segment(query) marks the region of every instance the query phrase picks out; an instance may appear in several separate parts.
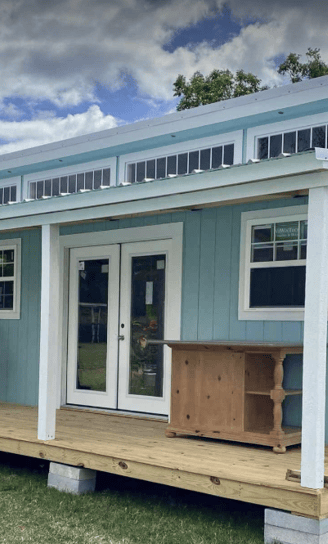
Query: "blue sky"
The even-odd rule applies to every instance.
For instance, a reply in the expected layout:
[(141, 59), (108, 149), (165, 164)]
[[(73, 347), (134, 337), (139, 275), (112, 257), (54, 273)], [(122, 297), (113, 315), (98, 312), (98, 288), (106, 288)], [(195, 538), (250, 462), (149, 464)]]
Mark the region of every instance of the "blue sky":
[(258, 75), (265, 84), (272, 86), (285, 83), (276, 71), (277, 59), (282, 60), (291, 50), (304, 55), (308, 47), (320, 47), (324, 61), (328, 61), (327, 27), (328, 11), (326, 0), (315, 0), (311, 3), (300, 0), (276, 0), (267, 3), (256, 0), (181, 0), (64, 0), (0, 0), (0, 56), (1, 74), (0, 97), (0, 153), (5, 153), (145, 119), (161, 116), (175, 110), (177, 99), (173, 98), (172, 84), (180, 72), (188, 78), (197, 70), (207, 75), (214, 68), (250, 71)]

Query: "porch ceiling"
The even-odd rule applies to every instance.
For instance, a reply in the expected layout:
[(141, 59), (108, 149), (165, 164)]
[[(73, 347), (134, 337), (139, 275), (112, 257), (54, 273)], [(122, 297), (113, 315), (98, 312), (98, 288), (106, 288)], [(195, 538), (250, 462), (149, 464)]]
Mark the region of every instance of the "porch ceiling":
[[(287, 469), (300, 470), (301, 451), (299, 447), (288, 448), (287, 453), (282, 455), (275, 454), (268, 448), (242, 445), (219, 441), (185, 438), (167, 439), (164, 434), (166, 423), (162, 421), (120, 416), (96, 412), (68, 409), (57, 410), (56, 439), (49, 442), (37, 441), (37, 408), (1, 403), (0, 408), (0, 451), (9, 452), (117, 474), (237, 500), (285, 510), (318, 519), (328, 517), (328, 490), (314, 490), (301, 487), (299, 483), (285, 480)], [(326, 460), (326, 473), (328, 476), (328, 466)]]

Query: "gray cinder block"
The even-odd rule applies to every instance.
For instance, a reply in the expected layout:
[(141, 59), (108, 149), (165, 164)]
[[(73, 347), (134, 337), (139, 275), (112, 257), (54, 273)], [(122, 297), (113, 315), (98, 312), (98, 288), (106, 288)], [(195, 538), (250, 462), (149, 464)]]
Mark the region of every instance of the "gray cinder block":
[(315, 520), (300, 516), (294, 515), (278, 510), (266, 509), (265, 512), (264, 538), (265, 544), (271, 544), (275, 543), (284, 544), (328, 544), (328, 519), (320, 520)]
[(88, 492), (92, 492), (95, 490), (96, 478), (96, 471), (79, 467), (77, 467), (51, 462), (50, 464), (48, 478), (48, 487), (52, 487), (65, 492), (76, 494), (80, 494)]

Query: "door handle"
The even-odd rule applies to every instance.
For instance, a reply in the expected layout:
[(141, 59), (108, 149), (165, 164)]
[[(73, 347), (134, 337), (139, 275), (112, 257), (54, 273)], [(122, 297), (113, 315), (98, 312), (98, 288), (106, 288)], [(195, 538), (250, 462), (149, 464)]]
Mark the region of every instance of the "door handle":
[(125, 339), (124, 335), (118, 335), (118, 340), (119, 340), (123, 341)]

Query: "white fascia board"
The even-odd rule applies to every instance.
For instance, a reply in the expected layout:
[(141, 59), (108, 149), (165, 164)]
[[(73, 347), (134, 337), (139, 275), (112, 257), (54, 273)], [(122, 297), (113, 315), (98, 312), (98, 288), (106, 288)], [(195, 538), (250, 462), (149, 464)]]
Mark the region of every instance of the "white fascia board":
[(211, 205), (215, 206), (240, 203), (244, 200), (263, 200), (299, 191), (307, 190), (310, 188), (328, 186), (328, 173), (319, 171), (297, 176), (293, 175), (279, 180), (281, 184), (275, 180), (263, 180), (255, 182), (218, 187), (213, 189), (206, 189), (185, 193), (181, 192), (170, 195), (126, 201), (79, 209), (61, 211), (34, 216), (23, 216), (0, 220), (0, 232), (41, 226), (45, 224), (64, 224), (94, 220), (118, 219), (127, 216), (160, 213), (164, 211), (168, 212)]
[(248, 95), (167, 115), (157, 118), (78, 137), (0, 156), (0, 168), (3, 170), (20, 167), (35, 163), (111, 147), (182, 131), (233, 120), (279, 109), (298, 106), (327, 98), (328, 76), (294, 84), (286, 85), (277, 88)]
[[(238, 166), (178, 177), (171, 179), (155, 180), (151, 182), (136, 183), (128, 186), (120, 187), (113, 187), (89, 192), (49, 198), (45, 200), (38, 200), (0, 207), (0, 230), (3, 220), (26, 217), (32, 225), (39, 225), (37, 217), (50, 214), (68, 212), (73, 218), (73, 212), (78, 210), (83, 221), (83, 209), (86, 216), (89, 208), (109, 206), (120, 204), (124, 206), (134, 202), (134, 213), (138, 213), (138, 202), (166, 197), (170, 197), (172, 201), (179, 200), (179, 195), (185, 195), (224, 187), (229, 191), (229, 187), (264, 181), (274, 187), (278, 193), (287, 191), (283, 178), (295, 176), (300, 182), (299, 189), (296, 182), (293, 190), (304, 189), (304, 178), (304, 174), (315, 173), (318, 180), (323, 178), (319, 185), (328, 185), (328, 176), (323, 165), (326, 161), (316, 160), (314, 152), (284, 158), (272, 159), (258, 163)], [(319, 174), (324, 170), (324, 176)]]

